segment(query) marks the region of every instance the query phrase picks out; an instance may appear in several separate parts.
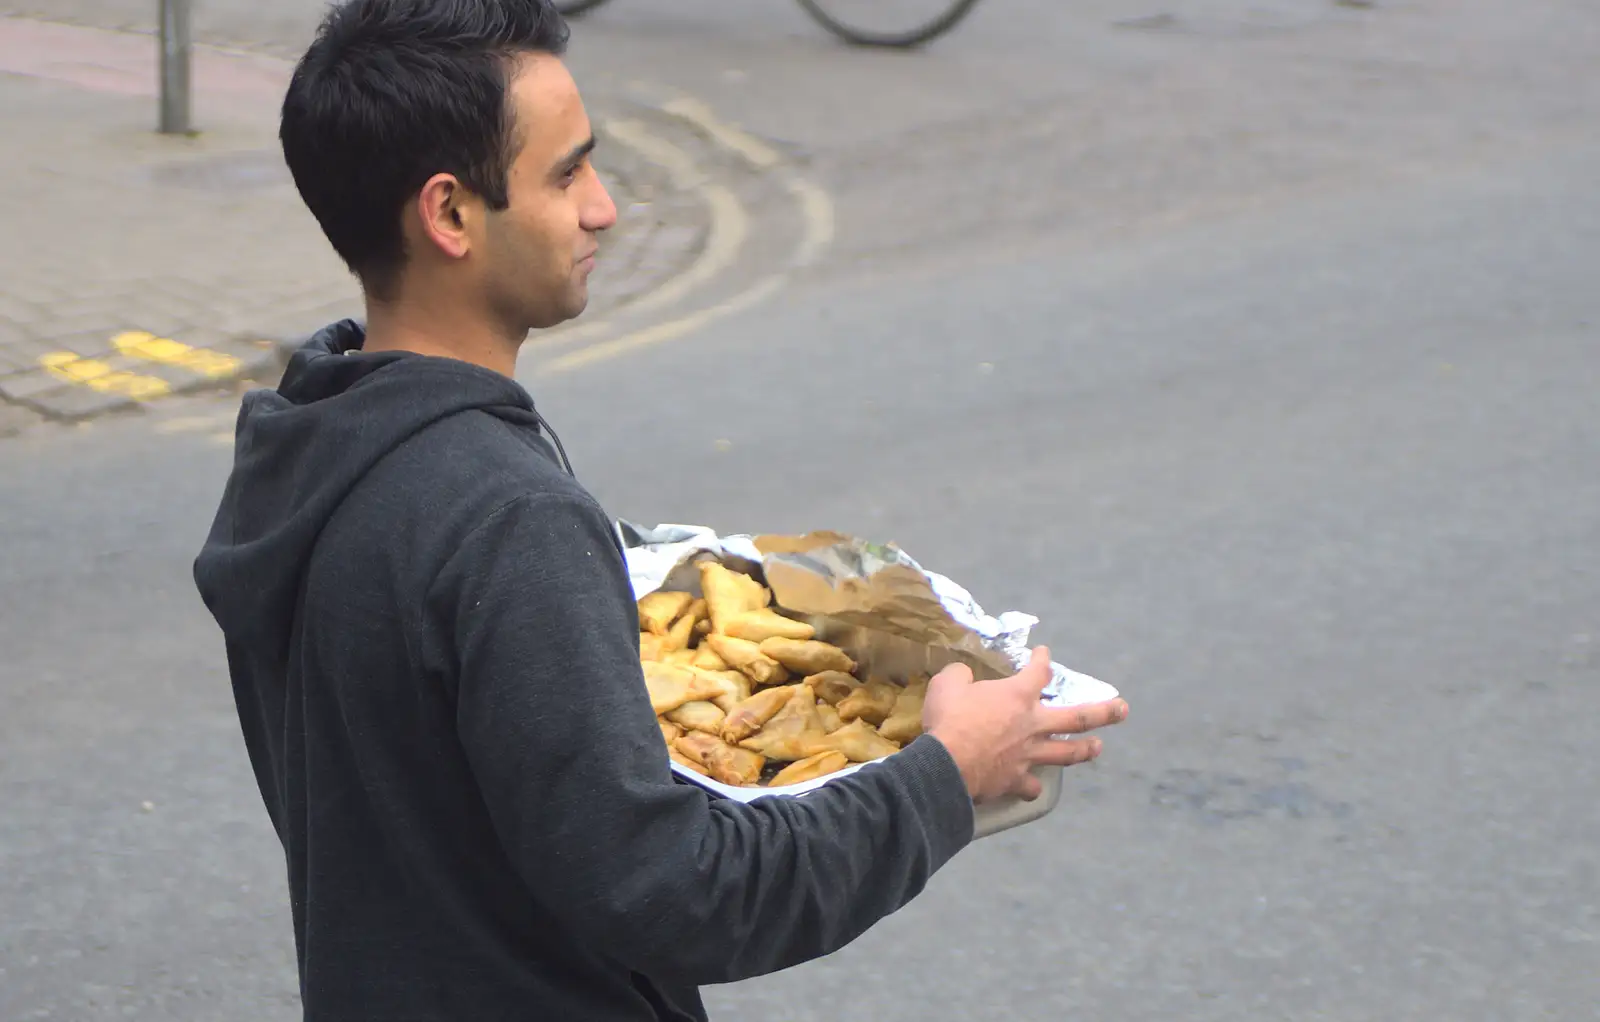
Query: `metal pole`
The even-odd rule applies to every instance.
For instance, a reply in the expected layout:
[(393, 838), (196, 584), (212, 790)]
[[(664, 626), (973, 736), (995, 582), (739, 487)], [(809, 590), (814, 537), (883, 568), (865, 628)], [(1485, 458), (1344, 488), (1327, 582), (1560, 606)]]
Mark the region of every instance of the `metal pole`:
[(191, 130), (191, 102), (190, 85), (191, 57), (190, 0), (160, 0), (160, 131), (164, 134), (189, 134)]

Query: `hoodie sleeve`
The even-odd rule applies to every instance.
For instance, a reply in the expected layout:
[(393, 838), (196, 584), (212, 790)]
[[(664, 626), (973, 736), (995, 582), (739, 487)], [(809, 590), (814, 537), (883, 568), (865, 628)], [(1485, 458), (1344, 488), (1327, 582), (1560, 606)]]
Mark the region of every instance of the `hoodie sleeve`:
[(942, 743), (924, 735), (897, 754), (798, 799), (771, 797), (743, 805), (675, 781), (643, 681), (637, 650), (638, 616), (624, 561), (602, 511), (580, 495), (521, 497), (500, 509), (466, 538), (435, 581), (429, 604), (435, 619), (449, 628), (458, 663), (457, 728), (500, 840), (536, 898), (580, 937), (637, 972), (703, 985), (730, 982), (787, 968), (838, 950), (919, 894), (930, 877), (973, 838), (973, 808), (959, 771)]

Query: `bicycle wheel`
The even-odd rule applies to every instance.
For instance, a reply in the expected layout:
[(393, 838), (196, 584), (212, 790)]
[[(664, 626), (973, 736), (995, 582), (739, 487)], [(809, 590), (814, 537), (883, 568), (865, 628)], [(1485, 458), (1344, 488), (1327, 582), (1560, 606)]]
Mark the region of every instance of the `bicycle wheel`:
[(554, 5), (558, 12), (565, 17), (572, 17), (580, 15), (606, 2), (606, 0), (555, 0)]
[(908, 48), (918, 46), (950, 31), (970, 12), (979, 0), (797, 0), (813, 19), (839, 38), (854, 45), (896, 48)]

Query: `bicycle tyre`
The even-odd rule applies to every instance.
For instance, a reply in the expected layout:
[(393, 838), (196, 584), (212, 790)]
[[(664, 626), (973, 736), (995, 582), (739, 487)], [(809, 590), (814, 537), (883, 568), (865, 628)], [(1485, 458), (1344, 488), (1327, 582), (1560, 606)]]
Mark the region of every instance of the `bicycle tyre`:
[(575, 17), (595, 8), (606, 2), (606, 0), (555, 0), (554, 7), (564, 17)]
[(901, 32), (876, 32), (864, 31), (845, 24), (826, 11), (819, 0), (797, 0), (802, 8), (818, 23), (840, 39), (857, 46), (892, 48), (912, 48), (930, 41), (948, 32), (967, 16), (979, 0), (953, 0), (943, 13), (920, 26)]

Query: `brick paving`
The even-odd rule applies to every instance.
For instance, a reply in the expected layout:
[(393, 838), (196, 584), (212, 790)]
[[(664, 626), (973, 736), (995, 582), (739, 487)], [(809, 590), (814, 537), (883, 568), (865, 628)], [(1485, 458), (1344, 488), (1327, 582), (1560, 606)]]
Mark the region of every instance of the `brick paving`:
[[(197, 47), (194, 60), (195, 138), (170, 138), (155, 133), (155, 40), (150, 36), (0, 16), (0, 202), (0, 265), (0, 436), (42, 418), (71, 420), (144, 406), (171, 394), (276, 370), (281, 340), (301, 336), (332, 318), (359, 313), (359, 291), (299, 200), (276, 146), (275, 115), (291, 65), (266, 55)], [(692, 258), (705, 233), (697, 197), (674, 191), (661, 171), (619, 146), (608, 146), (605, 174), (624, 216), (605, 242), (604, 273), (597, 275), (590, 316), (646, 293)], [(591, 111), (602, 124), (605, 97), (592, 97)]]

